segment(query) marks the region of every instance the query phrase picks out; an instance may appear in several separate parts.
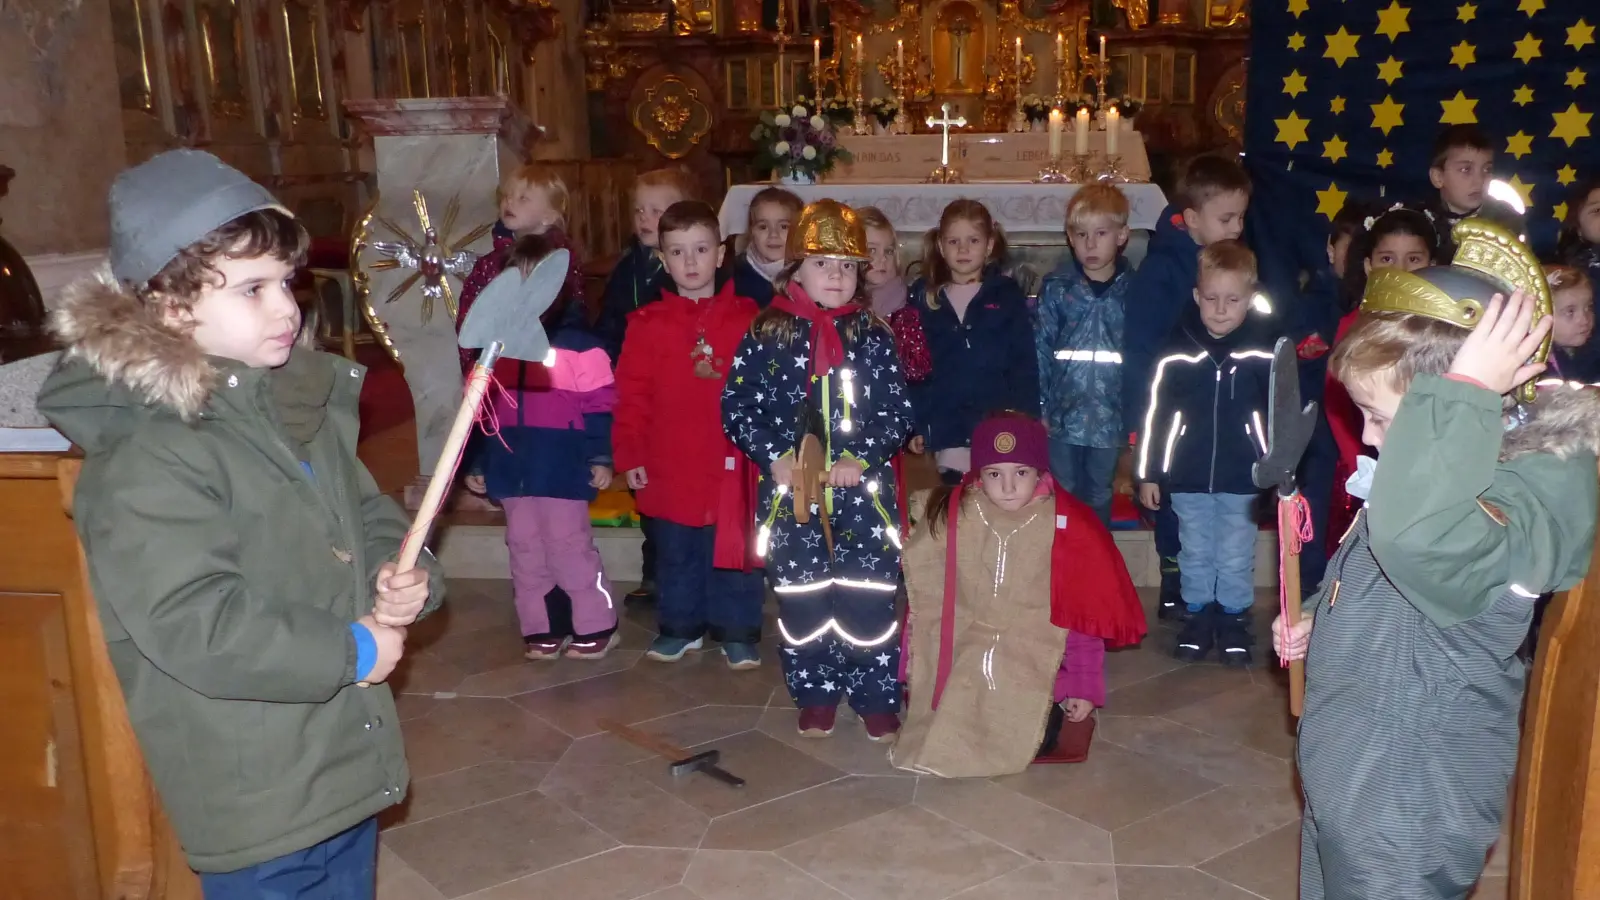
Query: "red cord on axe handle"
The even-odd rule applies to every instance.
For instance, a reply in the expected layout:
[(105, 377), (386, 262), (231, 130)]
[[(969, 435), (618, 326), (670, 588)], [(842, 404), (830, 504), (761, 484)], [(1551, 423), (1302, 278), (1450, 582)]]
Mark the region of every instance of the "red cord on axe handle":
[[(1302, 493), (1296, 492), (1289, 497), (1280, 499), (1278, 506), (1278, 527), (1280, 546), (1278, 569), (1280, 602), (1280, 615), (1286, 625), (1289, 621), (1289, 607), (1287, 565), (1289, 558), (1298, 558), (1303, 545), (1314, 539), (1314, 533), (1308, 501)], [(1280, 655), (1280, 667), (1287, 668), (1290, 663)], [(1298, 597), (1293, 602), (1301, 602)]]

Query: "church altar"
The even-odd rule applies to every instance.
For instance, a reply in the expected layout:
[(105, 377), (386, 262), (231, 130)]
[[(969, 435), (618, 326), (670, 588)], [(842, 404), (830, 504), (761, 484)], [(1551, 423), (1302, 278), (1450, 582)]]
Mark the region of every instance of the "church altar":
[[(854, 182), (921, 181), (940, 164), (942, 134), (925, 134), (840, 137), (840, 144), (854, 155), (852, 163), (838, 163), (828, 177), (829, 183)], [(975, 133), (951, 130), (950, 138), (950, 164), (971, 181), (1030, 180), (1048, 158), (1049, 134), (1042, 132), (999, 133)], [(1150, 168), (1142, 134), (1128, 127), (1118, 134), (1119, 169), (1130, 182), (1149, 182)], [(1089, 151), (1096, 166), (1103, 166), (1106, 158), (1106, 132), (1097, 130), (1089, 132)], [(1061, 136), (1070, 153), (1073, 135), (1070, 130)]]
[[(1022, 181), (973, 182), (964, 184), (927, 184), (908, 180), (871, 183), (830, 182), (819, 185), (784, 185), (808, 203), (827, 197), (853, 207), (875, 206), (887, 216), (901, 234), (925, 231), (936, 226), (944, 207), (954, 200), (964, 198), (981, 201), (1008, 234), (1042, 233), (1064, 236), (1065, 212), (1068, 203), (1081, 184), (1045, 184)], [(1130, 201), (1130, 228), (1153, 231), (1167, 202), (1161, 188), (1149, 183), (1117, 184)], [(718, 215), (724, 237), (742, 233), (747, 229), (748, 207), (752, 197), (769, 183), (733, 185), (727, 192)], [(936, 135), (934, 165), (938, 163)]]

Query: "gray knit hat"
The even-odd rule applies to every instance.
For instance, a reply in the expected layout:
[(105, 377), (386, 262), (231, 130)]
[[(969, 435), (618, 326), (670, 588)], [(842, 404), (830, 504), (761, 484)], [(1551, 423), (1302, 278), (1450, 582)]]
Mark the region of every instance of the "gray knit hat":
[(267, 209), (288, 210), (264, 188), (208, 152), (186, 149), (166, 151), (120, 174), (111, 187), (109, 198), (110, 234), (109, 259), (113, 274), (120, 282), (142, 287), (183, 250), (214, 230), (247, 213)]

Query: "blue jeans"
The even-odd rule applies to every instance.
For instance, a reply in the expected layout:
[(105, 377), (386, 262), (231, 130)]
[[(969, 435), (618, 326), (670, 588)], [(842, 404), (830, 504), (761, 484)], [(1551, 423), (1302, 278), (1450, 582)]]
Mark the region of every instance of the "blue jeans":
[(1070, 444), (1052, 440), (1049, 449), (1052, 474), (1057, 483), (1068, 492), (1092, 508), (1106, 526), (1110, 528), (1115, 470), (1120, 452), (1119, 448), (1097, 448)]
[(658, 623), (660, 634), (692, 641), (707, 634), (723, 643), (756, 643), (760, 637), (765, 589), (762, 569), (747, 572), (714, 568), (715, 526), (692, 527), (657, 518), (652, 521), (653, 539), (656, 545)]
[(1241, 612), (1252, 606), (1254, 593), (1253, 572), (1258, 529), (1252, 515), (1256, 494), (1178, 493), (1170, 496), (1170, 505), (1177, 517), (1182, 548), (1179, 553), (1183, 598), (1191, 612), (1198, 612), (1211, 603), (1216, 603), (1228, 614)]
[(378, 828), (376, 818), (369, 818), (365, 822), (313, 846), (243, 869), (227, 873), (200, 873), (204, 900), (373, 900), (375, 889)]

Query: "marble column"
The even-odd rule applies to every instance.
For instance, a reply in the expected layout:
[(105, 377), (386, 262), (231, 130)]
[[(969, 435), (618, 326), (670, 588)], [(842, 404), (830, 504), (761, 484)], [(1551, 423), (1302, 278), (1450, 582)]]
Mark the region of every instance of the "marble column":
[[(476, 256), (492, 249), (490, 230), (498, 215), (497, 190), (502, 169), (518, 161), (501, 146), (500, 131), (510, 109), (501, 97), (458, 97), (454, 98), (358, 100), (346, 103), (347, 112), (374, 138), (378, 200), (358, 228), (353, 267), (365, 285), (364, 310), (380, 340), (403, 367), (415, 408), (420, 475), (406, 497), (415, 500), (437, 460), (461, 399), (463, 385), (452, 317), (443, 298), (427, 301), (421, 288), (427, 274), (395, 293), (419, 271), (416, 260), (427, 242), (413, 195), (419, 191), (445, 258), (464, 252)], [(441, 275), (457, 299), (470, 260)]]

